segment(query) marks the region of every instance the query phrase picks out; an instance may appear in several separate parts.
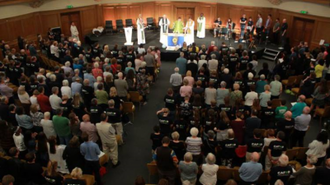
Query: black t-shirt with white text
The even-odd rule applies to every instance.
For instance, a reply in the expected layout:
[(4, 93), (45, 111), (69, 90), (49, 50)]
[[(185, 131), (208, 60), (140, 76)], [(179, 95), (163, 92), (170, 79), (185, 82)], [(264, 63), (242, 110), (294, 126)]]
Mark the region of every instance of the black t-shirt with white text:
[(260, 153), (264, 145), (264, 140), (262, 139), (250, 139), (247, 143), (247, 152), (254, 153), (252, 152), (256, 152)]
[(271, 156), (276, 157), (278, 157), (282, 155), (282, 152), (286, 151), (287, 149), (286, 143), (282, 141), (279, 141), (275, 140), (277, 141), (272, 141), (269, 146), (269, 148), (271, 151)]
[(270, 184), (273, 185), (274, 185), (277, 180), (279, 179), (285, 184), (283, 185), (287, 185), (287, 184), (292, 173), (293, 173), (292, 168), (291, 166), (287, 166), (283, 167), (279, 166), (274, 166), (276, 167), (271, 168), (270, 174), (269, 175), (271, 176), (271, 180)]

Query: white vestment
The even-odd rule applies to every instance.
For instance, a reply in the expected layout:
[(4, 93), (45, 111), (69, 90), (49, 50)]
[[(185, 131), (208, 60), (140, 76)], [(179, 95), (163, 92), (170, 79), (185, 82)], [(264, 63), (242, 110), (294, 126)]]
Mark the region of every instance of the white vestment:
[(194, 43), (194, 22), (193, 19), (190, 23), (189, 21), (186, 23), (185, 30), (186, 35), (187, 33), (185, 41), (187, 44), (188, 45), (189, 45), (193, 43)]
[(78, 42), (79, 40), (79, 34), (78, 30), (76, 26), (71, 25), (70, 29), (72, 37), (75, 39), (77, 39)]
[(197, 27), (197, 37), (200, 38), (205, 38), (205, 17), (198, 17), (197, 22), (198, 22)]
[(137, 37), (138, 45), (143, 44), (147, 43), (146, 42), (144, 29), (143, 20), (143, 19), (138, 18), (136, 22), (137, 24)]
[(162, 44), (166, 43), (166, 40), (164, 40), (168, 38), (163, 34), (167, 34), (168, 32), (169, 27), (170, 23), (169, 19), (167, 17), (164, 21), (164, 18), (161, 18), (159, 22), (160, 32), (160, 43), (164, 43)]

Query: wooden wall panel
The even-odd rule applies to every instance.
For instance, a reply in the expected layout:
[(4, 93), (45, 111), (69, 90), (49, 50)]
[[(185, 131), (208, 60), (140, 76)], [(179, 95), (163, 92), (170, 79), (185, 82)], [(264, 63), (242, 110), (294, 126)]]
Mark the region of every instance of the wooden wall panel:
[[(236, 27), (234, 28), (239, 28), (240, 26), (240, 25), (239, 21), (242, 15), (241, 13), (241, 9), (239, 8), (231, 8), (229, 12), (229, 18), (231, 18), (232, 22), (236, 24)], [(227, 19), (226, 18), (225, 22), (222, 23), (227, 23)]]
[(324, 39), (328, 41), (330, 40), (330, 34), (329, 36), (330, 30), (330, 22), (318, 21), (316, 21), (314, 25), (314, 33), (312, 38), (312, 42), (320, 43), (318, 42), (322, 39)]
[(206, 4), (202, 4), (196, 7), (195, 16), (195, 28), (197, 28), (197, 19), (200, 15), (200, 13), (203, 13), (205, 17), (206, 21), (206, 29), (210, 29), (213, 28), (213, 24), (216, 16), (216, 6), (214, 5)]
[(128, 6), (119, 6), (115, 8), (115, 15), (116, 19), (122, 19), (123, 21), (124, 26), (125, 24), (125, 19), (131, 18), (128, 16)]
[(81, 13), (80, 18), (81, 16), (82, 31), (84, 35), (90, 33), (92, 29), (99, 26), (98, 24), (97, 17), (96, 9), (94, 8), (90, 9), (89, 9), (81, 11)]
[(39, 28), (38, 21), (35, 16), (29, 16), (31, 17), (27, 17), (23, 19), (22, 20), (22, 24), (23, 30), (24, 32), (22, 36), (24, 37), (38, 33), (37, 27), (38, 28)]
[[(133, 25), (136, 25), (136, 21), (139, 16), (139, 14), (143, 13), (142, 12), (141, 7), (141, 5), (135, 5), (133, 6), (129, 6), (129, 14), (128, 18), (131, 19), (132, 19), (133, 23)], [(145, 23), (146, 21), (146, 16), (142, 14), (142, 16), (144, 20)], [(124, 19), (123, 21), (125, 21)]]
[(158, 20), (158, 17), (156, 20), (155, 14), (155, 10), (156, 6), (154, 2), (149, 3), (149, 2), (147, 3), (142, 3), (141, 6), (142, 11), (141, 9), (142, 14), (145, 19), (149, 17), (153, 17), (155, 22), (159, 21)]
[(0, 34), (0, 39), (2, 39), (6, 41), (9, 41), (9, 36), (7, 27), (7, 23), (4, 21), (5, 22), (0, 22), (0, 31), (1, 29)]
[(9, 40), (13, 40), (17, 39), (18, 36), (23, 35), (23, 33), (22, 20), (15, 20), (17, 21), (12, 21), (8, 22), (8, 28), (10, 31), (9, 36)]
[(226, 24), (227, 21), (230, 16), (229, 7), (226, 5), (218, 4), (217, 9), (217, 17), (220, 17), (221, 20), (223, 25)]
[(103, 18), (104, 20), (103, 21), (105, 26), (105, 21), (108, 20), (112, 20), (113, 24), (114, 27), (116, 24), (115, 19), (116, 21), (115, 12), (115, 7), (103, 7)]
[(42, 13), (41, 15), (42, 29), (43, 34), (46, 35), (49, 28), (56, 27), (62, 26), (61, 25), (59, 17), (59, 14), (54, 13), (52, 14), (44, 14)]
[(173, 7), (170, 3), (165, 3), (157, 5), (157, 6), (156, 10), (157, 9), (156, 13), (155, 18), (158, 25), (159, 17), (161, 17), (165, 14), (166, 14), (171, 23), (171, 27), (172, 25), (172, 23), (178, 18), (175, 18), (173, 14), (174, 14)]

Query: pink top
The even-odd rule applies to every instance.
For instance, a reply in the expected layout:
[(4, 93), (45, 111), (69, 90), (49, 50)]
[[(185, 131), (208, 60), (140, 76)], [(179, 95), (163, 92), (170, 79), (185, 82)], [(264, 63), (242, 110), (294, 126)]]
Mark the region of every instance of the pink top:
[(195, 82), (194, 78), (190, 76), (187, 76), (183, 78), (185, 79), (183, 80), (187, 79), (189, 83), (188, 85), (192, 87), (193, 87)]
[(191, 97), (192, 93), (192, 87), (188, 85), (186, 86), (181, 86), (180, 91), (181, 98), (182, 97), (188, 96)]

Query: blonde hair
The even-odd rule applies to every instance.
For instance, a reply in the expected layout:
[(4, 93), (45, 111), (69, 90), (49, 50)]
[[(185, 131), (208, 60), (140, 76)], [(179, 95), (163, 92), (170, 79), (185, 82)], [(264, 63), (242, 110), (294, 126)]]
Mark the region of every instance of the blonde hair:
[(30, 110), (33, 114), (34, 113), (38, 112), (38, 105), (37, 104), (33, 104), (30, 106)]
[(110, 90), (110, 94), (109, 92), (110, 97), (114, 97), (117, 96), (117, 91), (115, 87), (111, 87)]
[(17, 91), (18, 94), (20, 95), (24, 95), (26, 93), (25, 88), (24, 86), (20, 86)]
[(176, 131), (172, 133), (171, 136), (173, 140), (178, 140), (180, 136), (178, 132)]
[(192, 73), (189, 69), (186, 73), (186, 76), (192, 76)]
[(77, 167), (73, 169), (71, 173), (71, 177), (75, 179), (79, 179), (82, 178), (82, 173), (83, 173), (81, 169), (82, 168)]

